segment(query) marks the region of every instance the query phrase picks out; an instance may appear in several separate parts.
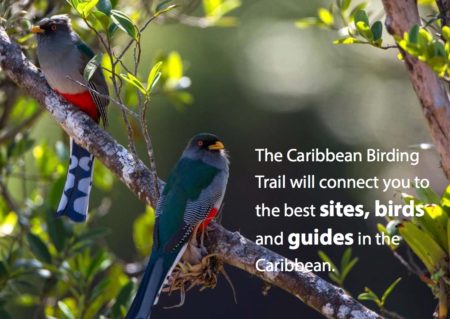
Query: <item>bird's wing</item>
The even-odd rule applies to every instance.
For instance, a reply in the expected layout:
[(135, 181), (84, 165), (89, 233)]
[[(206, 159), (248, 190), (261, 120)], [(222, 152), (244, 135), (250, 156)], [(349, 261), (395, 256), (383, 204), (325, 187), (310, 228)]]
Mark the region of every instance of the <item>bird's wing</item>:
[[(101, 68), (99, 66), (96, 70), (88, 83), (89, 88), (93, 90), (90, 93), (96, 105), (101, 117), (103, 123), (105, 127), (108, 125), (107, 111), (107, 107), (110, 100), (100, 95), (109, 96), (108, 87)], [(82, 68), (80, 71), (82, 75), (84, 73), (84, 69), (87, 64), (95, 55), (93, 51), (79, 38), (76, 43), (77, 48), (81, 52), (82, 60)], [(96, 92), (100, 93), (101, 95), (97, 94)]]
[(220, 198), (220, 194), (214, 194), (208, 190), (214, 179), (220, 170), (199, 160), (194, 160), (182, 158), (178, 163), (168, 180), (162, 194), (162, 198), (157, 210), (158, 221), (157, 224), (157, 231), (158, 237), (157, 242), (161, 245), (160, 248), (167, 252), (178, 249), (186, 242), (196, 225), (206, 217), (216, 202), (216, 198)]

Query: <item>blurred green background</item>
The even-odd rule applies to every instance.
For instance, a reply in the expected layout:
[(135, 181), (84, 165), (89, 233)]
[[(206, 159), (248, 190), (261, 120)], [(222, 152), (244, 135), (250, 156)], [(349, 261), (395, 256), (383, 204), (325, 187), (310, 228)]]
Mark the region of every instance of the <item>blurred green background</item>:
[[(253, 207), (260, 202), (274, 205), (286, 202), (298, 206), (325, 203), (331, 199), (347, 203), (364, 203), (370, 209), (375, 199), (400, 201), (397, 194), (378, 191), (261, 191), (256, 188), (255, 174), (300, 176), (310, 174), (326, 177), (347, 177), (356, 176), (427, 177), (439, 194), (446, 185), (435, 150), (421, 151), (421, 163), (416, 167), (397, 164), (257, 164), (254, 148), (267, 147), (275, 151), (282, 151), (294, 147), (304, 150), (327, 147), (334, 150), (363, 150), (367, 147), (378, 147), (388, 150), (394, 147), (406, 150), (410, 145), (430, 141), (425, 121), (403, 65), (396, 57), (396, 52), (376, 50), (367, 46), (337, 46), (332, 44), (335, 35), (316, 29), (299, 30), (293, 24), (298, 18), (314, 15), (320, 2), (299, 0), (245, 0), (240, 8), (232, 14), (239, 18), (239, 26), (232, 28), (195, 28), (178, 24), (153, 25), (144, 33), (143, 74), (151, 67), (158, 52), (175, 50), (180, 53), (187, 68), (185, 72), (192, 80), (191, 92), (195, 99), (191, 107), (176, 107), (163, 97), (154, 98), (149, 109), (148, 122), (155, 150), (157, 167), (161, 178), (165, 179), (191, 136), (200, 131), (215, 133), (222, 138), (231, 155), (231, 173), (222, 222), (227, 229), (239, 231), (252, 240), (257, 235), (309, 231), (316, 227), (323, 230), (329, 227), (342, 232), (359, 231), (375, 235), (377, 220), (361, 221), (357, 219), (257, 219)], [(232, 268), (226, 268), (237, 292), (237, 305), (226, 281), (222, 278), (217, 289), (188, 293), (184, 307), (167, 310), (157, 307), (154, 318), (253, 318), (268, 319), (280, 316), (294, 316), (298, 318), (322, 318), (292, 296), (273, 287), (267, 297), (261, 294), (263, 284), (259, 280)], [(386, 247), (354, 247), (354, 254), (361, 259), (346, 281), (346, 287), (355, 297), (367, 286), (379, 293), (398, 277), (405, 277), (390, 297), (387, 307), (409, 318), (426, 318), (434, 310), (435, 302), (430, 292), (416, 277), (410, 276)], [(144, 205), (119, 182), (109, 194), (113, 208), (100, 222), (112, 228), (112, 232), (107, 238), (108, 244), (118, 256), (131, 262), (137, 258), (132, 239), (132, 223), (145, 209)], [(339, 259), (345, 248), (329, 247), (311, 247), (292, 252), (285, 247), (268, 247), (290, 258), (318, 261), (317, 250), (322, 249), (333, 258)], [(32, 133), (37, 139), (44, 138), (53, 143), (64, 135), (53, 120), (45, 115)], [(109, 132), (122, 143), (126, 143), (126, 131), (117, 108), (110, 107), (111, 121)], [(169, 306), (178, 303), (177, 296), (162, 298), (161, 305)], [(102, 193), (94, 188), (91, 207), (98, 206)], [(146, 160), (143, 138), (138, 140), (140, 157)]]

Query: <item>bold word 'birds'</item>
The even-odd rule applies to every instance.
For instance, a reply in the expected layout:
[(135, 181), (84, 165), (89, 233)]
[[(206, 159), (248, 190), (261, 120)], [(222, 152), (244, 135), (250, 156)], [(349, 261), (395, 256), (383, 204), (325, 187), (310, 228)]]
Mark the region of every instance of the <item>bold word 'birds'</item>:
[(152, 305), (157, 303), (159, 295), (168, 278), (185, 251), (193, 231), (201, 222), (205, 227), (220, 209), (225, 192), (229, 174), (229, 162), (222, 142), (215, 136), (211, 134), (198, 134), (191, 139), (175, 167), (172, 171), (157, 205), (155, 226), (153, 236), (153, 246), (151, 256), (139, 288), (127, 315), (125, 319), (150, 319)]
[[(37, 35), (37, 54), (40, 65), (46, 79), (52, 89), (71, 103), (86, 113), (97, 122), (102, 119), (104, 125), (107, 126), (107, 117), (106, 113), (108, 89), (105, 79), (99, 67), (88, 82), (83, 77), (85, 67), (94, 54), (90, 48), (86, 45), (72, 29), (69, 18), (65, 15), (56, 15), (49, 18), (44, 18), (30, 30)], [(86, 220), (89, 204), (89, 197), (92, 183), (93, 165), (94, 157), (86, 150), (74, 142), (71, 137), (70, 142), (70, 162), (64, 190), (57, 211), (57, 216), (66, 215), (73, 221), (80, 222)]]

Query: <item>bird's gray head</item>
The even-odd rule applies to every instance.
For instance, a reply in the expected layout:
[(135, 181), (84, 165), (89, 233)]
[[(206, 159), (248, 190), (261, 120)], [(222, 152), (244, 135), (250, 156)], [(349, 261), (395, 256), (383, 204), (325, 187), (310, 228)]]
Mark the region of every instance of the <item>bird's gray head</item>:
[(206, 163), (214, 166), (220, 168), (227, 168), (229, 163), (228, 156), (223, 143), (219, 139), (216, 135), (208, 133), (201, 133), (194, 136), (189, 142), (183, 154), (183, 156), (193, 159), (197, 159), (201, 160)]
[(41, 20), (35, 25), (31, 28), (31, 32), (37, 35), (38, 44), (41, 42), (55, 40), (61, 41), (65, 39), (70, 41), (72, 37), (72, 30), (70, 20), (67, 15), (55, 15), (49, 18), (45, 18)]

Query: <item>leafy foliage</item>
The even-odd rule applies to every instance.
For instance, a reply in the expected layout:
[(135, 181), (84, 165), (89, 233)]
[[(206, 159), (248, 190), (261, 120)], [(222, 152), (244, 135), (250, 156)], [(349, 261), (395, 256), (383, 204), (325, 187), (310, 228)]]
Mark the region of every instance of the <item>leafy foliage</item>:
[[(417, 197), (407, 194), (401, 194), (406, 203), (413, 201), (416, 211), (416, 216), (410, 219), (401, 220), (391, 219), (386, 226), (379, 224), (378, 230), (390, 236), (397, 234), (401, 235), (405, 243), (414, 253), (424, 265), (428, 273), (428, 277), (422, 274), (419, 274), (422, 280), (427, 282), (435, 296), (439, 298), (440, 294), (440, 285), (444, 282), (447, 286), (449, 282), (448, 264), (449, 254), (450, 231), (449, 222), (450, 206), (448, 205), (450, 196), (450, 187), (449, 185), (443, 195), (439, 198), (432, 189), (417, 189)], [(423, 216), (419, 215), (418, 208), (423, 212)], [(398, 248), (389, 246), (393, 250)]]
[(345, 251), (341, 258), (340, 267), (336, 266), (328, 255), (327, 255), (322, 251), (318, 252), (320, 258), (325, 262), (329, 263), (332, 267), (333, 271), (329, 273), (329, 276), (332, 281), (336, 283), (339, 287), (343, 287), (345, 280), (350, 272), (357, 263), (358, 257), (352, 258), (352, 250), (349, 246)]
[(382, 311), (385, 307), (385, 304), (387, 299), (392, 292), (399, 283), (400, 282), (402, 278), (398, 278), (384, 291), (381, 297), (380, 297), (369, 288), (365, 286), (365, 291), (358, 296), (358, 300), (362, 300), (373, 301)]
[(323, 7), (318, 9), (316, 17), (310, 17), (301, 19), (296, 22), (296, 27), (303, 28), (315, 26), (334, 31), (338, 31), (341, 37), (333, 42), (335, 44), (369, 44), (375, 47), (382, 47), (383, 41), (383, 26), (382, 22), (378, 20), (374, 22), (370, 21), (368, 14), (364, 9), (368, 3), (366, 2), (360, 2), (348, 0), (337, 0), (330, 3), (329, 9)]

